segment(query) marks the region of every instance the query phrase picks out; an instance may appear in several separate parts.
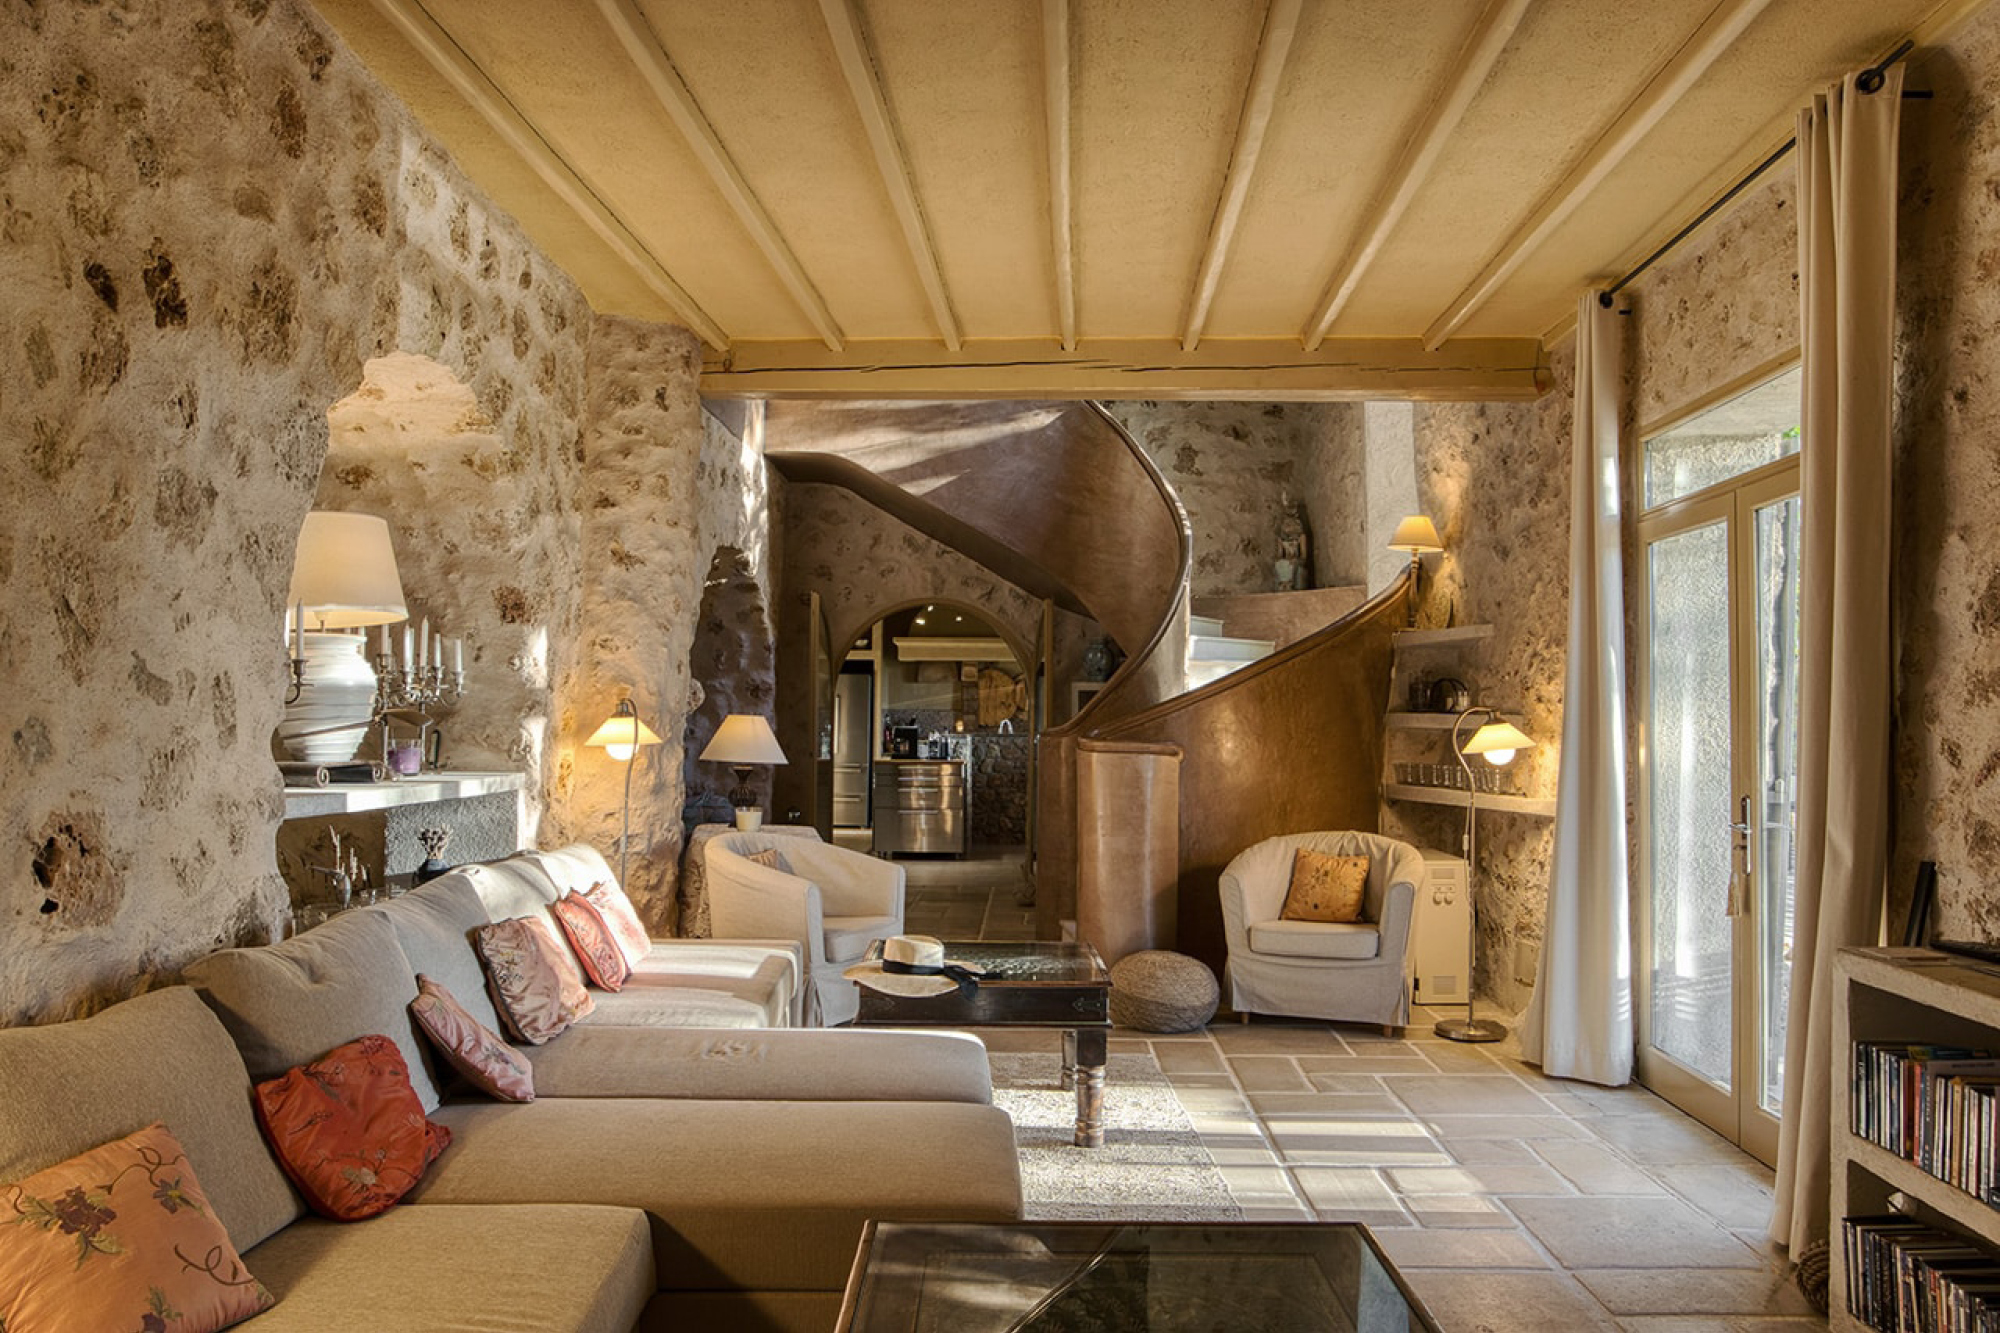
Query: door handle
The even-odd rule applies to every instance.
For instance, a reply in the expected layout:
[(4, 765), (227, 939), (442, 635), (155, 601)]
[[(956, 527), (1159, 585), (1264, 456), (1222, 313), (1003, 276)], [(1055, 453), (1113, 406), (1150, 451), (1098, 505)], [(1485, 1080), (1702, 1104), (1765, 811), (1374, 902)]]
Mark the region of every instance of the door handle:
[(1726, 915), (1732, 918), (1749, 915), (1752, 906), (1750, 858), (1750, 799), (1747, 794), (1739, 798), (1740, 820), (1729, 825), (1732, 836), (1732, 870)]

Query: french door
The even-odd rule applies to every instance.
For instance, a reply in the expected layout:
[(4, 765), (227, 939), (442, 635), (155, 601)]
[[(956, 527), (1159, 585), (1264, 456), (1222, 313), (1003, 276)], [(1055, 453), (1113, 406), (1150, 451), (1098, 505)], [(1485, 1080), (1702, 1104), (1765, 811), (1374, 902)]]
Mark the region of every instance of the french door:
[(1640, 665), (1639, 792), (1639, 1074), (1642, 1082), (1765, 1162), (1775, 1160), (1792, 940), (1797, 727), (1800, 498), (1796, 452), (1645, 510), (1639, 522)]

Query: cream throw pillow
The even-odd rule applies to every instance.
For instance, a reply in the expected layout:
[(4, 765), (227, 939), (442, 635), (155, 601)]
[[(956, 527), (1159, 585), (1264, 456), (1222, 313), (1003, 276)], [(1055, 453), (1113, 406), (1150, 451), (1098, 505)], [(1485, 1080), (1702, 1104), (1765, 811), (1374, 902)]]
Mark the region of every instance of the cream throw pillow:
[(1366, 855), (1338, 856), (1301, 848), (1296, 850), (1288, 892), (1281, 913), (1281, 919), (1328, 923), (1353, 923), (1361, 920), (1370, 860)]

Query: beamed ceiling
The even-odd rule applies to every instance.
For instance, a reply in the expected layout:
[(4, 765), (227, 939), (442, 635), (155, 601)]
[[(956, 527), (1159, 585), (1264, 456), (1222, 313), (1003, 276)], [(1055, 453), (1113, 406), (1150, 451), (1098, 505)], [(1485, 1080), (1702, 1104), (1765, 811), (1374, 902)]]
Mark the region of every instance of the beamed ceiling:
[(1567, 330), (1579, 292), (1624, 274), (1789, 137), (1797, 110), (1816, 91), (1911, 39), (1929, 42), (1978, 5), (1971, 0), (316, 0), (353, 47), (604, 312), (685, 324), (703, 337), (709, 395), (1523, 398), (1546, 382), (1545, 342)]

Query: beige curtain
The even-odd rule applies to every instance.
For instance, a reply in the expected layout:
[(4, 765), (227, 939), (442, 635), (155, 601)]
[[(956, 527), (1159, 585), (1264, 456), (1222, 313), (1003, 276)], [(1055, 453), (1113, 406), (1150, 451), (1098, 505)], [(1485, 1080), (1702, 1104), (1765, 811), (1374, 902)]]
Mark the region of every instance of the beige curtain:
[(1829, 1238), (1830, 1081), (1846, 1069), (1846, 1053), (1832, 1051), (1833, 959), (1840, 946), (1878, 943), (1887, 864), (1892, 686), (1890, 636), (1892, 323), (1901, 66), (1895, 66), (1880, 90), (1864, 96), (1852, 75), (1800, 114), (1798, 136), (1801, 327), (1803, 352), (1800, 737), (1795, 928), (1773, 1239), (1789, 1245), (1794, 1256), (1810, 1241)]
[(1625, 785), (1625, 657), (1619, 432), (1621, 392), (1620, 317), (1591, 292), (1580, 299), (1577, 331), (1571, 501), (1570, 606), (1560, 773), (1544, 937), (1536, 990), (1522, 1024), (1522, 1052), (1549, 1074), (1615, 1086), (1630, 1082), (1634, 1057)]

